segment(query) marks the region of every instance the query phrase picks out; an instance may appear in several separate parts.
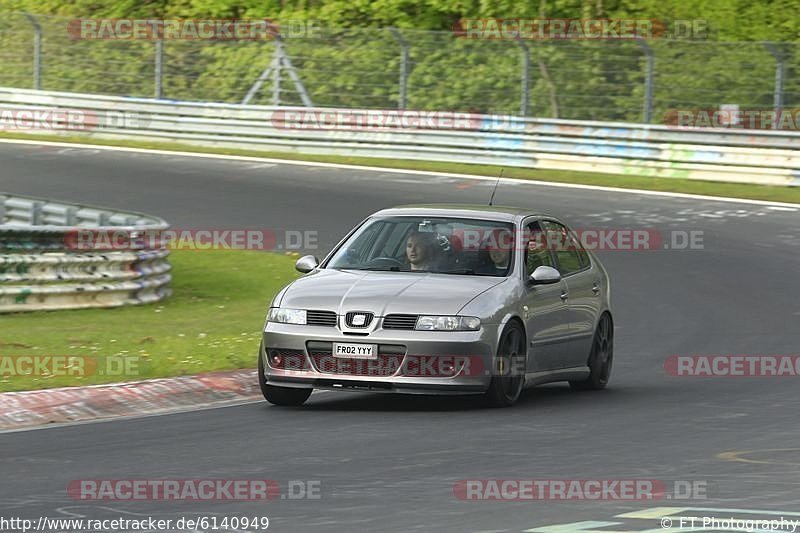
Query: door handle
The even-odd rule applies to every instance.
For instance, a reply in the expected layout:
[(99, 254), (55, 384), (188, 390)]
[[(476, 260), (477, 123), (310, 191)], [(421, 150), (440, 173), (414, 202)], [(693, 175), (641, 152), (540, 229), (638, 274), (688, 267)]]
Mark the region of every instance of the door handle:
[(562, 291), (560, 295), (562, 302), (567, 300), (568, 296), (568, 292), (566, 291)]
[(594, 281), (592, 288), (592, 293), (593, 291), (594, 295), (598, 295), (600, 291), (600, 286), (599, 281)]

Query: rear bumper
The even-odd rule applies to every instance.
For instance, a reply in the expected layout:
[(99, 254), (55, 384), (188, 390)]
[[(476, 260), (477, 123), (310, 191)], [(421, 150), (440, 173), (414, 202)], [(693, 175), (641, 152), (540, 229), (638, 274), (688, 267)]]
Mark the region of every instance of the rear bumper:
[[(375, 330), (368, 336), (343, 335), (336, 327), (300, 326), (268, 323), (262, 338), (263, 342), (259, 356), (263, 357), (266, 383), (278, 386), (338, 390), (390, 392), (417, 394), (476, 394), (484, 392), (489, 385), (496, 342), (496, 328), (485, 325), (477, 332), (436, 332)], [(372, 362), (335, 359), (324, 347), (334, 342), (377, 344), (381, 360)], [(283, 368), (272, 366), (268, 352), (289, 353), (302, 363)]]

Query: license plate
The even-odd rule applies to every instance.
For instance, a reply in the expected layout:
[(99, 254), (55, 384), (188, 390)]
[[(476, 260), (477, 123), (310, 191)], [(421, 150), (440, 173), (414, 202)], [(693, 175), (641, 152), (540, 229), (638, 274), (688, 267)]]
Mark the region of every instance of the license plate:
[(341, 358), (366, 359), (377, 359), (377, 352), (376, 345), (366, 344), (333, 343), (333, 356)]

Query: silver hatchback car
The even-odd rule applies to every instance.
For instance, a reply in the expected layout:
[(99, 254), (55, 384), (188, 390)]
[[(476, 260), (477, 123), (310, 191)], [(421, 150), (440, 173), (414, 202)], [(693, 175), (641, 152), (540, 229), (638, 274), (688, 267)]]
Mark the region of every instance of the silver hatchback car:
[(494, 406), (510, 406), (516, 402), (525, 386), (567, 380), (574, 389), (603, 389), (609, 380), (613, 358), (613, 321), (610, 306), (610, 284), (605, 268), (594, 255), (583, 248), (575, 234), (558, 218), (521, 208), (460, 205), (412, 205), (378, 211), (355, 227), (321, 263), (313, 256), (300, 257), (295, 268), (306, 274), (278, 292), (268, 310), (258, 360), (260, 386), (266, 400), (276, 405), (301, 405), (315, 389), (437, 394), (482, 394)]

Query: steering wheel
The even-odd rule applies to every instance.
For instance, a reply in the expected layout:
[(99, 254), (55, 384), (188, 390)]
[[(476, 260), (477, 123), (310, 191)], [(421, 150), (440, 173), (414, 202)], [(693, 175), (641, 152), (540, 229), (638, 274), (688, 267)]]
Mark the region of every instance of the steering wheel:
[(391, 267), (395, 266), (402, 269), (405, 265), (400, 261), (392, 257), (375, 257), (365, 263), (365, 266), (370, 267)]

